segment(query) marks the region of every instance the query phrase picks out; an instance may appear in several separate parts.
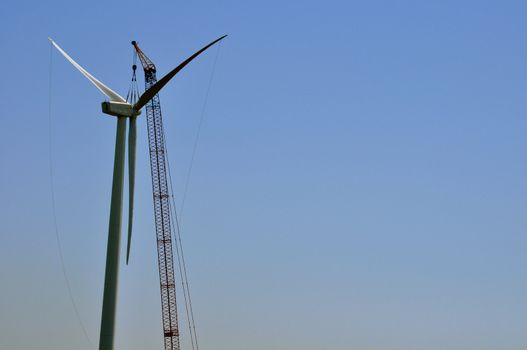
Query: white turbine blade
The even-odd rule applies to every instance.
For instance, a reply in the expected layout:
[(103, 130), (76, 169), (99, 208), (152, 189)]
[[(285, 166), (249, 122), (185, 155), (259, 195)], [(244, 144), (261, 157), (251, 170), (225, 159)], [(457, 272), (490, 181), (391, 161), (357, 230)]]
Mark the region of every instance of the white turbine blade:
[(48, 37), (48, 38), (53, 45), (61, 54), (91, 82), (104, 94), (112, 101), (119, 102), (126, 102), (126, 100), (114, 91), (101, 82), (88, 72), (81, 66), (70, 57), (58, 44)]

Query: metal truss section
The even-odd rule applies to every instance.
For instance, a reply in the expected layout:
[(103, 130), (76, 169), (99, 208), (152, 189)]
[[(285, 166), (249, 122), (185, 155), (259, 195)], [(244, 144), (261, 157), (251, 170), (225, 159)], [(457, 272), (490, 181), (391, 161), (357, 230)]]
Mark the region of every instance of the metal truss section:
[[(170, 212), (170, 196), (168, 188), (164, 134), (159, 95), (155, 95), (146, 106), (146, 114), (152, 183), (154, 208), (160, 283), (163, 330), (165, 350), (180, 350), (176, 296), (176, 292), (171, 231), (172, 229)], [(145, 91), (157, 82), (155, 68), (151, 69), (145, 69)]]

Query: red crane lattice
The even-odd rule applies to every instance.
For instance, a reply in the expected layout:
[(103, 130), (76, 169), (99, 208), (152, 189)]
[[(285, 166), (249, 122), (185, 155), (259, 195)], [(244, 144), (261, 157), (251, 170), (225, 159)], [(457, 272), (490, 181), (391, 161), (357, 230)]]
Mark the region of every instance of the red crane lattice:
[[(162, 315), (164, 344), (165, 350), (179, 350), (180, 346), (176, 298), (176, 291), (173, 256), (172, 231), (170, 209), (170, 197), (168, 185), (164, 134), (159, 96), (157, 93), (146, 106), (146, 114), (153, 195), (159, 271), (160, 281)], [(145, 92), (157, 82), (156, 73), (156, 68), (152, 61), (144, 54), (135, 41), (131, 42), (141, 62), (145, 73)]]

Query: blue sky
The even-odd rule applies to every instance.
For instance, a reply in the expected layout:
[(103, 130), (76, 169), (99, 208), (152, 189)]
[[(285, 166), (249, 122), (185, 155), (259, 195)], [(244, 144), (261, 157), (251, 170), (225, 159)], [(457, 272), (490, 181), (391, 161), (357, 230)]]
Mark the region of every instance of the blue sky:
[[(526, 3), (519, 1), (296, 1), (146, 2), (133, 1), (101, 2), (24, 1), (4, 3), (0, 23), (3, 109), (0, 133), (0, 349), (90, 349), (71, 306), (61, 272), (54, 231), (50, 195), (48, 116), (51, 36), (83, 66), (122, 95), (126, 93), (131, 74), (132, 40), (136, 40), (164, 74), (194, 51), (220, 35), (230, 34), (220, 47), (211, 49), (177, 76), (160, 94), (177, 199), (180, 204), (199, 118), (216, 55), (217, 60), (182, 221), (200, 345), (202, 349), (257, 349), (466, 350), (518, 350), (526, 348), (527, 285), (526, 281), (527, 137), (525, 98), (527, 92)], [(103, 97), (56, 52), (52, 52), (51, 136), (57, 215), (67, 271), (82, 321), (92, 342), (97, 345), (100, 313), (115, 131), (115, 121), (99, 112)], [(162, 348), (156, 258), (145, 123), (139, 119), (136, 218), (131, 264), (122, 268), (116, 346), (129, 349)]]

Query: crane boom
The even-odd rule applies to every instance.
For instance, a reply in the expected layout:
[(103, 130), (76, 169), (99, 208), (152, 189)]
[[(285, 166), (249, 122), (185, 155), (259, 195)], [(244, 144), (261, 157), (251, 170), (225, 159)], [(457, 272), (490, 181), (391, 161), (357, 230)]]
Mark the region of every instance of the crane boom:
[[(178, 65), (158, 81), (156, 77), (156, 68), (154, 64), (144, 53), (134, 40), (132, 43), (144, 69), (145, 77), (145, 91), (134, 104), (133, 108), (139, 110), (146, 105), (146, 116), (148, 131), (149, 148), (153, 193), (159, 271), (160, 279), (163, 328), (165, 350), (179, 350), (180, 346), (176, 298), (176, 292), (172, 243), (172, 231), (171, 218), (170, 197), (167, 178), (167, 163), (161, 110), (158, 92), (180, 71), (195, 58), (212, 46), (227, 36), (223, 35), (200, 49)], [(189, 326), (192, 349), (198, 350), (198, 346), (186, 271), (179, 231), (175, 230), (180, 244), (178, 249), (177, 240), (175, 248), (178, 255), (178, 260), (182, 281), (183, 293)], [(177, 225), (177, 217), (173, 217), (174, 221)], [(134, 72), (136, 68), (135, 62), (133, 66)]]
[[(153, 195), (159, 272), (160, 282), (162, 316), (164, 345), (165, 350), (180, 350), (176, 296), (176, 290), (173, 255), (171, 215), (170, 217), (170, 197), (168, 185), (164, 133), (159, 95), (157, 93), (146, 105), (146, 115)], [(134, 40), (132, 43), (141, 62), (145, 73), (145, 92), (157, 82), (155, 65), (142, 51)]]

